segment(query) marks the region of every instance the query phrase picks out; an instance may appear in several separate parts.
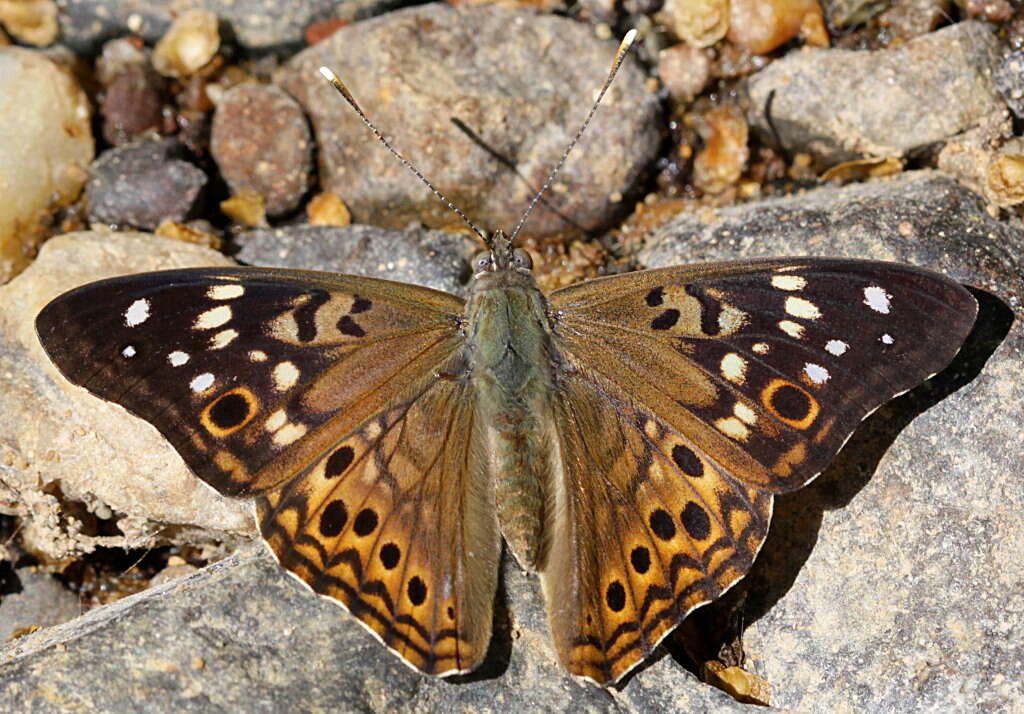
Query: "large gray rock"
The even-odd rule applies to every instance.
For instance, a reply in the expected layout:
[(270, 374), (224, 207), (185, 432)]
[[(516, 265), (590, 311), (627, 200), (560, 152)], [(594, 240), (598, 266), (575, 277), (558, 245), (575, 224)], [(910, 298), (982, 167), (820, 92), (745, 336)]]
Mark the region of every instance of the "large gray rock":
[(0, 650), (0, 702), (17, 702), (21, 712), (72, 710), (119, 712), (154, 711), (201, 712), (235, 711), (260, 712), (300, 711), (387, 712), (634, 711), (739, 712), (746, 708), (698, 681), (669, 658), (658, 658), (620, 691), (606, 691), (570, 677), (559, 667), (547, 636), (539, 584), (506, 558), (504, 591), (497, 609), (496, 632), (487, 660), (478, 672), (458, 679), (442, 680), (417, 674), (389, 653), (353, 618), (283, 573), (263, 547), (236, 555), (198, 572), (98, 609), (73, 622), (26, 636)]
[[(384, 135), (482, 229), (510, 231), (580, 125), (610, 66), (617, 45), (596, 39), (590, 26), (563, 18), (485, 6), (458, 8), (438, 3), (395, 12), (344, 28), (293, 58), (276, 80), (302, 103), (313, 123), (317, 139), (322, 189), (342, 196), (357, 222), (403, 229), (413, 220), (435, 228), (458, 224), (459, 219), (374, 140), (355, 113), (322, 78), (317, 69), (324, 64), (337, 73)], [(600, 226), (620, 210), (608, 196), (628, 193), (658, 150), (657, 97), (646, 90), (644, 72), (629, 58), (548, 197), (560, 213), (588, 226)], [(538, 206), (526, 228), (528, 234), (543, 235), (569, 230), (572, 225), (544, 206)], [(485, 144), (512, 162), (515, 172), (494, 158), (452, 123), (452, 118), (463, 121)]]
[(865, 156), (904, 156), (931, 143), (942, 141), (971, 128), (1002, 121), (1008, 113), (991, 76), (999, 43), (984, 23), (968, 21), (922, 36), (896, 48), (874, 51), (807, 49), (789, 54), (752, 76), (749, 82), (750, 122), (762, 135), (779, 141), (785, 150), (809, 152), (826, 165)]
[[(805, 712), (866, 711), (907, 712), (1014, 710), (1021, 700), (1024, 672), (1019, 633), (1024, 623), (1024, 446), (1020, 436), (1024, 399), (1023, 290), (1024, 232), (990, 218), (979, 198), (942, 174), (921, 172), (874, 184), (820, 189), (802, 195), (676, 217), (653, 233), (638, 258), (647, 267), (704, 261), (787, 255), (823, 255), (895, 260), (935, 269), (978, 289), (980, 310), (975, 329), (954, 363), (923, 386), (890, 403), (868, 418), (826, 471), (810, 486), (777, 499), (770, 535), (751, 573), (739, 587), (746, 594), (744, 639), (749, 667), (772, 682), (774, 706)], [(714, 603), (695, 617), (711, 617), (724, 606)]]

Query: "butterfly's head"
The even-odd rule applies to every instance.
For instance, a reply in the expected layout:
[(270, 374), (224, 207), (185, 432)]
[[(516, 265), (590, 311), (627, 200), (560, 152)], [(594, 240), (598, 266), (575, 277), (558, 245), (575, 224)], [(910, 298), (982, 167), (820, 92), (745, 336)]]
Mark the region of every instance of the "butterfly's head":
[(490, 248), (477, 256), (474, 260), (474, 277), (479, 277), (487, 273), (502, 271), (513, 271), (525, 274), (532, 273), (533, 264), (530, 255), (523, 249), (513, 247), (511, 240), (503, 231), (499, 230), (491, 234), (488, 244)]

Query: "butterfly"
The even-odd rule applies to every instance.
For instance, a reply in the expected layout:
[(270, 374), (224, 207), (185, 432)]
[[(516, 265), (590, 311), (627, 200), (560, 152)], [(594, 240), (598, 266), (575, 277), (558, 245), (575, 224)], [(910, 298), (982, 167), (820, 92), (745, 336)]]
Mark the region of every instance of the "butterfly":
[(662, 268), (594, 279), (544, 295), (535, 284), (530, 256), (500, 230), (486, 237), (487, 250), (476, 261), (467, 299), (419, 286), (351, 275), (248, 267), (175, 270), (112, 278), (73, 289), (50, 302), (36, 317), (37, 334), (49, 357), (69, 380), (153, 423), (199, 478), (224, 495), (254, 499), (259, 531), (282, 565), (315, 591), (338, 602), (405, 662), (421, 672), (443, 676), (468, 672), (479, 666), (488, 650), (502, 543), (542, 582), (555, 653), (568, 671), (602, 685), (616, 682), (647, 657), (693, 609), (720, 596), (748, 572), (766, 536), (775, 495), (802, 487), (824, 469), (866, 414), (947, 366), (975, 322), (976, 304), (968, 290), (941, 275), (901, 264), (829, 258), (784, 258)]

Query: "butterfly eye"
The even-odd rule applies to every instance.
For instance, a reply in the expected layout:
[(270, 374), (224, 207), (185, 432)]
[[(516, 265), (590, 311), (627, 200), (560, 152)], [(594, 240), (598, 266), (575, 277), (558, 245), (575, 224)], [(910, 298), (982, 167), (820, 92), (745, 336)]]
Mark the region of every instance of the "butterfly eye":
[(516, 248), (513, 253), (513, 267), (520, 270), (531, 271), (533, 268), (533, 264), (531, 256), (525, 250)]
[(485, 252), (480, 254), (473, 260), (474, 270), (474, 274), (479, 274), (493, 271), (493, 259), (490, 252)]

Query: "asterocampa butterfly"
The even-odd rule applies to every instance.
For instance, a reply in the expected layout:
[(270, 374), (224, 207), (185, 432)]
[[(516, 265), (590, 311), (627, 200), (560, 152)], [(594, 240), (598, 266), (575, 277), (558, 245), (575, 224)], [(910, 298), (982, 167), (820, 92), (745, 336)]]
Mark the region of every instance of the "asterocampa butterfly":
[[(766, 537), (774, 495), (801, 487), (822, 470), (867, 413), (943, 368), (957, 352), (974, 321), (976, 304), (967, 290), (938, 274), (898, 264), (825, 258), (762, 260), (668, 268), (600, 278), (543, 295), (535, 286), (529, 255), (514, 246), (502, 231), (487, 237), (488, 250), (477, 262), (468, 300), (427, 288), (356, 276), (257, 268), (176, 270), (115, 278), (76, 288), (49, 303), (37, 317), (37, 332), (49, 356), (70, 380), (154, 423), (199, 477), (223, 494), (255, 499), (260, 532), (283, 565), (316, 591), (341, 603), (387, 646), (417, 670), (442, 676), (474, 670), (488, 650), (502, 538), (523, 567), (540, 573), (557, 655), (569, 671), (603, 685), (617, 680), (645, 658), (692, 609), (716, 598), (746, 574)], [(339, 80), (325, 73), (363, 117)], [(632, 36), (620, 48), (611, 80)]]

